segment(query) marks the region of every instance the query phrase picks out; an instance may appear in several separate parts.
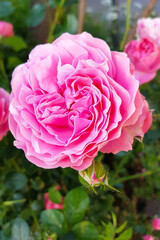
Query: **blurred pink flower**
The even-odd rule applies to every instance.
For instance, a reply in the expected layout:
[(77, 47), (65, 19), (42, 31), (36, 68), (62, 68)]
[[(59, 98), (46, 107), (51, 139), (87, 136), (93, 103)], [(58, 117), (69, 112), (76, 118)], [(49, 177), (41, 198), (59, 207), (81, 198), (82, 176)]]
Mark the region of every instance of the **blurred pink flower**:
[(125, 53), (119, 52), (112, 52), (109, 47), (103, 40), (93, 37), (85, 32), (81, 34), (73, 35), (65, 33), (51, 44), (47, 44), (39, 45), (33, 49), (29, 56), (29, 60), (16, 68), (13, 74), (11, 83), (12, 87), (10, 110), (10, 128), (16, 140), (14, 143), (16, 147), (24, 150), (26, 157), (33, 163), (40, 167), (46, 168), (69, 167), (81, 171), (89, 167), (99, 151), (106, 153), (110, 152), (114, 153), (131, 150), (134, 138), (139, 136), (143, 138), (144, 134), (150, 127), (152, 120), (151, 114), (148, 110), (148, 105), (144, 98), (139, 92), (139, 83), (135, 78), (130, 67), (130, 63)]
[(155, 218), (154, 220), (153, 218), (152, 225), (153, 229), (158, 230), (159, 232), (160, 228), (160, 218)]
[(7, 92), (2, 88), (0, 88), (0, 140), (6, 135), (9, 129), (8, 122), (9, 106), (9, 93)]
[(48, 209), (46, 210), (51, 209), (63, 209), (64, 196), (63, 198), (62, 196), (62, 200), (61, 203), (56, 203), (52, 202), (49, 198), (49, 193), (45, 193), (44, 195), (44, 199), (45, 209)]
[(143, 238), (143, 240), (154, 240), (154, 238), (150, 235), (145, 235)]
[(135, 69), (134, 74), (136, 79), (139, 80), (140, 84), (146, 83), (147, 82), (151, 80), (156, 76), (156, 72), (160, 69), (160, 47), (157, 46), (157, 45), (150, 41), (146, 39), (143, 39), (139, 40), (133, 40), (126, 45), (125, 47), (125, 51), (130, 59), (131, 63), (133, 64)]
[(0, 21), (0, 36), (5, 38), (6, 37), (10, 37), (14, 35), (13, 29), (13, 25), (10, 23), (4, 21)]
[(160, 18), (141, 18), (143, 19), (139, 19), (137, 23), (137, 35), (139, 39), (147, 39), (151, 41), (160, 46)]

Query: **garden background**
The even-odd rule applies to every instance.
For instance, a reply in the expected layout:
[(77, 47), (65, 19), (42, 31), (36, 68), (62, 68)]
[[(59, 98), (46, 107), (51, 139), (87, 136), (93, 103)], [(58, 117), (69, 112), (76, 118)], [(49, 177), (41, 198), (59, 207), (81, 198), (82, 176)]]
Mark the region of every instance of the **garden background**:
[[(96, 193), (90, 189), (85, 187), (80, 183), (77, 171), (70, 168), (63, 169), (61, 168), (48, 170), (36, 167), (25, 158), (23, 151), (16, 149), (13, 145), (14, 138), (10, 132), (0, 142), (0, 240), (45, 240), (49, 239), (56, 240), (96, 240), (100, 239), (109, 240), (125, 240), (129, 239), (138, 240), (148, 233), (160, 239), (160, 234), (151, 227), (153, 218), (160, 216), (160, 95), (160, 71), (151, 82), (140, 85), (140, 91), (146, 98), (153, 112), (153, 125), (145, 136), (142, 143), (137, 140), (134, 141), (133, 151), (121, 152), (115, 155), (111, 154), (99, 155), (108, 174), (110, 184), (114, 189), (102, 186), (96, 189)], [(44, 0), (40, 1), (34, 0), (0, 0), (0, 20), (13, 23), (15, 35), (9, 38), (5, 38), (0, 44), (0, 86), (10, 92), (10, 82), (12, 73), (15, 67), (28, 59), (29, 52), (38, 44), (51, 42), (65, 32), (73, 34), (84, 31), (90, 32), (94, 36), (105, 40), (112, 50), (122, 51), (126, 42), (133, 39), (135, 34), (135, 25), (138, 18), (151, 16), (155, 17), (160, 15), (160, 6), (159, 1), (150, 1), (146, 0), (140, 1), (132, 0), (131, 5), (130, 21), (129, 28), (126, 30), (126, 22), (127, 0), (89, 0), (85, 1), (67, 0)], [(62, 204), (61, 210), (46, 210), (44, 195), (48, 191), (51, 202)], [(127, 34), (124, 39), (125, 29)]]

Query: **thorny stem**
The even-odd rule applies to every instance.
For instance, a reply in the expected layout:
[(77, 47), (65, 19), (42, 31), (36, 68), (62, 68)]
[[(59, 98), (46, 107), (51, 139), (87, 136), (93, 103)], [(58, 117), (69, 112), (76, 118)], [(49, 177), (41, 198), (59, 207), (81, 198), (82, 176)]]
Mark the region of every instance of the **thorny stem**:
[(80, 34), (83, 30), (84, 21), (85, 11), (86, 0), (80, 0), (79, 3), (79, 11), (78, 22), (78, 26), (77, 33), (79, 33)]
[(8, 77), (6, 73), (3, 61), (3, 57), (1, 53), (0, 54), (0, 71), (2, 75), (3, 79), (4, 77), (3, 81), (7, 81), (8, 83)]
[(29, 209), (31, 210), (31, 214), (38, 229), (41, 234), (42, 237), (42, 233), (40, 225), (36, 215), (34, 211), (35, 210)]
[(25, 199), (22, 199), (18, 200), (4, 201), (2, 204), (2, 206), (7, 207), (5, 206), (10, 206), (17, 203), (23, 203), (27, 200)]
[(149, 176), (155, 173), (160, 171), (160, 167), (152, 170), (149, 170), (145, 172), (141, 173), (128, 176), (123, 177), (118, 179), (114, 184), (115, 185), (119, 183), (120, 183), (130, 180), (136, 179), (142, 177)]
[(131, 1), (133, 0), (127, 0), (127, 5), (126, 20), (126, 24), (125, 31), (122, 41), (120, 45), (120, 50), (123, 50), (125, 45), (127, 36), (128, 34), (130, 23), (130, 13)]
[(54, 33), (53, 35), (56, 26), (59, 20), (60, 12), (61, 14), (61, 9), (62, 9), (65, 2), (65, 0), (61, 0), (60, 5), (59, 3), (59, 7), (58, 5), (57, 7), (54, 19), (52, 23), (50, 23), (50, 28), (48, 37), (47, 42), (50, 43), (54, 40)]

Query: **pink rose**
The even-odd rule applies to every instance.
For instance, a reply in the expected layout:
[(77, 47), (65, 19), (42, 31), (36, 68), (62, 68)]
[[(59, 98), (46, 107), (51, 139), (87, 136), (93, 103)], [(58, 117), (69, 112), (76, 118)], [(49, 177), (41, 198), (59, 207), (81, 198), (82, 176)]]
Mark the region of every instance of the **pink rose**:
[(150, 235), (145, 235), (143, 238), (143, 240), (154, 240), (154, 238)]
[(9, 106), (9, 93), (7, 92), (2, 88), (0, 88), (0, 140), (6, 135), (9, 129), (8, 122)]
[(137, 23), (137, 34), (140, 39), (144, 39), (144, 38), (156, 43), (156, 44), (160, 46), (160, 18), (141, 18), (143, 19), (139, 19)]
[(4, 21), (0, 21), (0, 36), (3, 37), (10, 37), (14, 35), (13, 29), (13, 25), (10, 23)]
[(158, 230), (160, 230), (160, 218), (155, 218), (154, 220), (153, 218), (152, 225), (153, 229)]
[(141, 39), (143, 40), (133, 40), (126, 45), (125, 47), (125, 51), (130, 59), (131, 62), (134, 66), (135, 70), (134, 74), (136, 79), (139, 80), (140, 84), (146, 83), (147, 82), (151, 80), (155, 77), (156, 73), (160, 68), (160, 47), (159, 47), (152, 42), (146, 39)]
[(33, 49), (29, 56), (29, 60), (16, 68), (13, 74), (11, 83), (12, 87), (10, 110), (10, 128), (16, 140), (14, 144), (18, 148), (23, 149), (27, 158), (36, 165), (45, 168), (70, 167), (80, 171), (88, 168), (99, 151), (116, 153), (120, 151), (127, 151), (131, 149), (134, 137), (143, 136), (150, 126), (152, 121), (151, 113), (148, 110), (148, 106), (144, 98), (139, 92), (139, 83), (130, 71), (130, 63), (125, 53), (117, 52), (112, 52), (108, 46), (104, 41), (97, 38), (93, 38), (89, 33), (84, 33), (77, 35), (64, 34), (51, 44), (39, 45)]

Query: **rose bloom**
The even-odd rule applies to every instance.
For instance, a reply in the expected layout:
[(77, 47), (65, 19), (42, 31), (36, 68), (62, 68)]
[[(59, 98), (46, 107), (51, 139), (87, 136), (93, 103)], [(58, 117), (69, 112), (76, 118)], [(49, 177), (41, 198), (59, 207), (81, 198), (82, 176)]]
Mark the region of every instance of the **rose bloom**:
[(154, 240), (154, 238), (150, 235), (145, 235), (143, 238), (143, 240)]
[(10, 110), (10, 128), (16, 140), (14, 143), (16, 147), (24, 150), (27, 159), (38, 166), (45, 168), (70, 167), (80, 171), (89, 167), (99, 150), (106, 153), (116, 153), (120, 151), (127, 151), (131, 149), (134, 137), (142, 137), (151, 125), (152, 119), (151, 114), (148, 110), (148, 105), (144, 98), (139, 92), (139, 83), (130, 70), (130, 62), (125, 53), (117, 52), (112, 52), (106, 43), (102, 40), (92, 37), (89, 33), (84, 33), (77, 35), (64, 34), (51, 44), (38, 45), (32, 51), (27, 62), (17, 67), (13, 74), (11, 83), (12, 87)]
[(158, 230), (160, 230), (160, 218), (155, 218), (154, 220), (153, 218), (152, 225), (153, 229)]
[(2, 140), (2, 139), (7, 133), (9, 129), (8, 122), (9, 106), (9, 93), (7, 92), (2, 88), (0, 88), (0, 140)]
[(160, 47), (159, 47), (152, 42), (146, 39), (141, 39), (143, 40), (133, 40), (126, 45), (125, 47), (125, 51), (128, 55), (132, 64), (133, 64), (135, 69), (134, 74), (136, 79), (139, 80), (140, 84), (146, 83), (147, 82), (151, 80), (155, 77), (156, 73), (160, 68)]
[(13, 29), (13, 25), (10, 23), (4, 21), (0, 21), (0, 37), (5, 37), (3, 38), (8, 37), (10, 37), (14, 35)]
[(141, 18), (143, 19), (139, 19), (137, 23), (137, 34), (138, 38), (142, 39), (143, 38), (147, 39), (154, 42), (160, 46), (160, 18)]

